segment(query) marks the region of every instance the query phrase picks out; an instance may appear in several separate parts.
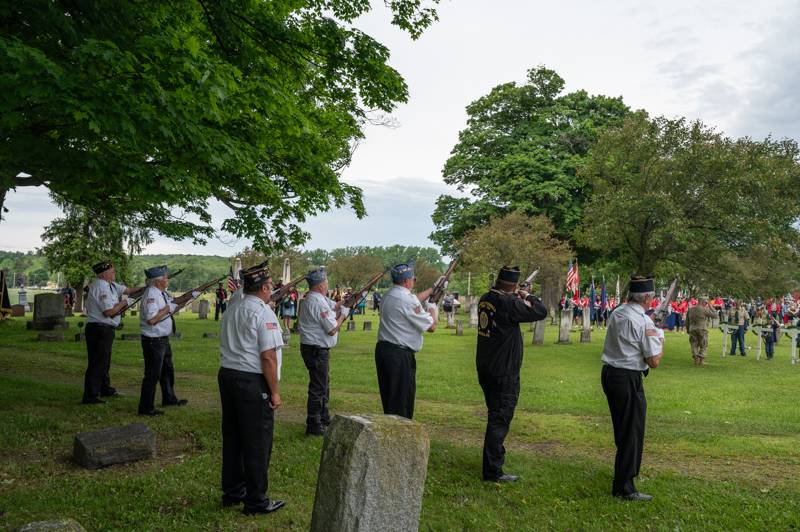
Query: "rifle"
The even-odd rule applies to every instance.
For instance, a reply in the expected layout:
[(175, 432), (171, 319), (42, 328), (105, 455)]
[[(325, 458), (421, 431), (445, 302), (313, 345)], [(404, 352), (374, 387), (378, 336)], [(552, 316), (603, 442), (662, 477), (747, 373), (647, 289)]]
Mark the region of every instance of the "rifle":
[(291, 290), (298, 284), (305, 279), (305, 273), (299, 277), (295, 279), (290, 282), (285, 284), (278, 289), (272, 292), (271, 297), (271, 302), (277, 302), (281, 300), (288, 295)]
[(675, 294), (677, 288), (678, 278), (677, 276), (672, 282), (665, 296), (656, 308), (653, 314), (652, 318), (655, 324), (660, 325), (665, 320), (668, 313), (668, 307)]
[(428, 299), (428, 303), (437, 305), (443, 296), (450, 277), (452, 274), (460, 256), (457, 253), (453, 260), (448, 267), (444, 275), (435, 282), (432, 288), (431, 294)]
[(199, 292), (198, 296), (213, 286), (221, 282), (227, 278), (227, 274), (222, 277), (212, 280), (184, 293), (176, 298), (173, 299), (173, 302), (178, 301), (175, 311), (169, 313), (156, 323), (160, 323), (173, 316), (177, 312), (197, 298), (191, 295), (195, 292)]
[(369, 291), (376, 285), (389, 270), (387, 269), (371, 277), (363, 287), (357, 291), (352, 293), (341, 302), (341, 306), (348, 308), (352, 312), (354, 307), (364, 298), (368, 295)]
[(539, 269), (538, 268), (532, 272), (524, 281), (524, 282), (520, 284), (520, 287), (530, 287), (533, 281), (538, 274), (539, 273)]
[[(122, 309), (118, 312), (113, 315), (112, 318), (120, 315), (124, 313), (128, 310), (136, 305), (142, 298), (147, 287), (144, 287), (141, 292), (139, 296), (134, 299)], [(173, 274), (169, 275), (170, 280), (171, 279), (177, 276), (185, 270), (183, 269), (179, 269)]]

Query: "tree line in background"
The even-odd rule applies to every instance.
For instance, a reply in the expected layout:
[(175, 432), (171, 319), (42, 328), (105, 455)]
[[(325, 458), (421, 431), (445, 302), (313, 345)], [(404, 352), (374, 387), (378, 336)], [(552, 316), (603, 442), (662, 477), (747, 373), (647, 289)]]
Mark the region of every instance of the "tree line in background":
[(568, 257), (580, 259), (582, 282), (623, 279), (633, 272), (655, 275), (663, 280), (680, 275), (685, 288), (738, 296), (777, 295), (797, 288), (800, 277), (800, 230), (800, 151), (795, 139), (732, 139), (700, 121), (649, 116), (645, 111), (631, 111), (620, 98), (587, 95), (586, 91), (564, 92), (564, 80), (550, 69), (540, 67), (530, 70), (525, 84), (503, 83), (468, 106), (468, 122), (442, 171), (446, 182), (457, 187), (463, 197), (440, 195), (433, 217), (436, 229), (431, 237), (447, 254), (461, 248), (472, 270), (482, 275), (492, 273), (501, 262), (515, 262), (529, 269), (533, 263), (542, 268), (542, 288), (550, 305), (563, 285)]

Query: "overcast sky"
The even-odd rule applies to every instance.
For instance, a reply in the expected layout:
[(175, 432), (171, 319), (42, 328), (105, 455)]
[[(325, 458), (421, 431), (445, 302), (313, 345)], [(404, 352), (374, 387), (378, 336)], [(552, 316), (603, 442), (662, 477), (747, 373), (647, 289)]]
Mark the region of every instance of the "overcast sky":
[[(359, 27), (391, 48), (391, 64), (404, 76), (410, 88), (410, 100), (394, 113), (399, 128), (370, 127), (343, 179), (363, 188), (368, 217), (359, 221), (348, 211), (335, 211), (310, 220), (305, 226), (312, 236), (306, 248), (331, 248), (358, 245), (431, 245), (428, 236), (434, 228), (430, 218), (438, 194), (454, 192), (441, 181), (441, 170), (466, 121), (465, 106), (500, 83), (524, 80), (527, 69), (541, 64), (556, 70), (566, 81), (568, 91), (584, 89), (593, 94), (621, 96), (632, 109), (644, 108), (652, 115), (696, 117), (731, 136), (800, 138), (800, 2), (785, 0), (738, 1), (700, 0), (564, 0), (558, 3), (529, 0), (441, 0), (440, 19), (417, 42), (390, 26), (381, 2), (374, 2), (378, 8), (359, 23)], [(60, 214), (42, 189), (23, 188), (9, 194), (7, 220), (0, 224), (0, 249), (29, 251), (39, 246), (42, 228)], [(222, 237), (203, 247), (159, 238), (147, 252), (231, 255), (249, 243)], [(225, 209), (214, 206), (212, 213), (221, 220)]]

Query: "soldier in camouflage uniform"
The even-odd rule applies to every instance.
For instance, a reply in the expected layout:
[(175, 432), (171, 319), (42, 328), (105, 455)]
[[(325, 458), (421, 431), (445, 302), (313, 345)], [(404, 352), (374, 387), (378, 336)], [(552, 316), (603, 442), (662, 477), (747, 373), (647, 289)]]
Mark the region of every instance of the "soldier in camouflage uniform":
[(695, 366), (703, 365), (708, 342), (707, 320), (716, 316), (716, 312), (708, 305), (708, 298), (704, 296), (699, 299), (698, 305), (689, 308), (686, 314), (686, 327), (689, 334), (689, 339)]

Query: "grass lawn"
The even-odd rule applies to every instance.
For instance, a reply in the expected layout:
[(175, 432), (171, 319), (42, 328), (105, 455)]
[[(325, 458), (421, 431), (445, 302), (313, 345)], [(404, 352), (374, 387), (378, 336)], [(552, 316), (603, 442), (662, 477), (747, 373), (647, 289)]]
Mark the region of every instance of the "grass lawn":
[[(656, 498), (651, 504), (624, 503), (609, 496), (614, 452), (610, 419), (600, 385), (601, 331), (594, 331), (592, 344), (580, 344), (575, 332), (571, 346), (555, 345), (556, 328), (548, 325), (546, 345), (526, 347), (519, 406), (508, 438), (506, 470), (523, 477), (516, 485), (480, 483), (481, 451), (485, 411), (474, 368), (475, 331), (467, 328), (462, 338), (443, 328), (425, 338), (425, 346), (417, 356), (417, 420), (427, 426), (431, 439), (431, 453), (421, 518), (422, 530), (657, 529), (800, 529), (800, 410), (793, 405), (800, 385), (800, 367), (790, 364), (788, 337), (780, 340), (774, 361), (755, 361), (755, 335), (747, 334), (753, 349), (748, 357), (720, 358), (722, 334), (712, 330), (707, 367), (693, 368), (686, 334), (667, 333), (665, 359), (645, 381), (649, 405), (643, 469), (637, 485)], [(34, 520), (73, 517), (88, 529), (159, 530), (235, 529), (240, 530), (307, 530), (310, 524), (322, 439), (304, 437), (306, 375), (295, 336), (284, 354), (282, 393), (285, 405), (277, 414), (269, 496), (287, 500), (286, 508), (270, 516), (250, 517), (220, 506), (220, 412), (216, 376), (218, 365), (217, 340), (202, 340), (202, 333), (216, 331), (216, 324), (186, 313), (177, 320), (184, 339), (173, 340), (178, 396), (189, 399), (189, 405), (154, 419), (135, 416), (143, 364), (139, 342), (116, 340), (111, 371), (112, 382), (125, 396), (97, 406), (80, 406), (86, 346), (77, 342), (37, 343), (20, 318), (0, 326), (0, 528), (12, 528)], [(362, 332), (343, 332), (331, 359), (332, 413), (380, 412), (373, 356), (376, 332)], [(158, 457), (151, 461), (88, 472), (69, 461), (75, 433), (144, 420), (158, 435)], [(138, 332), (138, 320), (128, 317), (123, 332)], [(526, 345), (532, 336), (524, 325)]]

